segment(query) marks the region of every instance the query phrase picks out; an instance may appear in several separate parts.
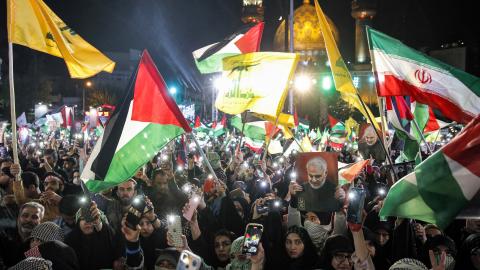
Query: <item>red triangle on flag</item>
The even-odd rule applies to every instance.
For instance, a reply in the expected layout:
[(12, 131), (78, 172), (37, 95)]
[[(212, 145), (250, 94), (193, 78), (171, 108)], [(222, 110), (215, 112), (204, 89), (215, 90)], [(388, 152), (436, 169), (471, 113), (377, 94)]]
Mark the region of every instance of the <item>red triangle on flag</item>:
[(238, 47), (242, 54), (259, 51), (261, 41), (264, 27), (264, 22), (261, 22), (256, 25), (250, 29), (239, 39), (234, 43)]
[(280, 131), (281, 130), (272, 123), (267, 121), (266, 123), (265, 121), (265, 125), (266, 137), (270, 138), (274, 138), (273, 137), (276, 133)]
[(195, 120), (194, 127), (195, 128), (199, 128), (201, 125), (200, 117), (197, 115)]
[(330, 125), (330, 127), (332, 127), (336, 125), (339, 121), (340, 120), (338, 120), (329, 114), (328, 113), (328, 118)]
[(440, 125), (439, 124), (431, 107), (429, 105), (429, 118), (424, 130), (425, 133), (435, 131), (440, 129)]
[(177, 105), (170, 95), (168, 93), (166, 84), (154, 63), (148, 52), (145, 50), (142, 55), (138, 69), (135, 83), (132, 115), (131, 119), (135, 121), (148, 122), (159, 124), (165, 124), (176, 125), (183, 128), (186, 132), (190, 132), (191, 129)]
[(212, 128), (215, 129), (217, 125), (217, 121), (214, 121), (212, 124)]
[(223, 114), (223, 116), (221, 120), (221, 123), (224, 128), (226, 127), (227, 119), (225, 114)]

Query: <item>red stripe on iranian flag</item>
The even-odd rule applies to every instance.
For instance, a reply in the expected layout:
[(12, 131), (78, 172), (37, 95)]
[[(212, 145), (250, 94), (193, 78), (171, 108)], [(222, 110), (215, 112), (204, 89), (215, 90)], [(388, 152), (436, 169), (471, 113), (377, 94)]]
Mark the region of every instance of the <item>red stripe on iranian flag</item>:
[(463, 110), (461, 106), (457, 106), (452, 100), (435, 92), (417, 87), (404, 80), (392, 75), (377, 74), (380, 80), (377, 80), (377, 88), (379, 96), (394, 96), (398, 95), (407, 96), (411, 96), (418, 102), (428, 105), (441, 111), (444, 116), (460, 123), (467, 123), (474, 118), (468, 111)]

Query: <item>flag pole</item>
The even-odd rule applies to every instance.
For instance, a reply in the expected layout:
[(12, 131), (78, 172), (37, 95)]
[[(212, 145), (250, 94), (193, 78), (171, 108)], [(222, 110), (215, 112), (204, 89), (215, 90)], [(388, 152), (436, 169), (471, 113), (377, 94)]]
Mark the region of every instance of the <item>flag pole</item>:
[(210, 172), (215, 180), (219, 181), (219, 180), (216, 175), (210, 163), (210, 162), (206, 156), (203, 150), (200, 146), (200, 145), (192, 131), (191, 135), (203, 159), (207, 165), (208, 168)]
[(10, 102), (10, 107), (12, 130), (12, 146), (14, 162), (15, 164), (19, 164), (17, 140), (17, 130), (16, 119), (15, 98), (14, 85), (13, 62), (13, 46), (12, 42), (9, 42), (8, 45), (9, 67), (9, 80)]
[[(386, 147), (386, 133), (388, 129), (388, 127), (383, 125), (386, 124), (384, 113), (385, 112), (384, 108), (384, 104), (382, 101), (381, 108), (379, 110), (382, 121), (382, 126), (384, 126), (384, 133), (382, 137), (382, 140), (380, 140), (382, 147), (386, 153), (386, 157), (390, 165), (390, 170), (393, 175), (395, 183), (398, 179), (393, 167), (393, 163), (389, 154), (389, 152), (387, 148)], [(365, 26), (365, 31), (367, 36), (367, 40), (372, 68), (372, 73), (375, 75), (375, 69), (376, 71), (374, 59), (372, 54), (372, 50), (370, 48), (370, 38), (368, 32), (368, 26)], [(373, 122), (369, 113), (367, 111), (367, 115), (371, 122), (378, 138), (380, 138), (379, 134)], [(361, 98), (357, 89), (356, 88), (356, 93), (359, 98), (360, 102), (366, 111), (366, 106)], [(375, 76), (375, 91), (378, 82), (378, 78)], [(380, 100), (379, 102), (378, 92), (376, 91), (377, 96), (377, 100), (379, 103), (379, 107), (380, 105)]]
[[(371, 122), (378, 139), (379, 137), (380, 139), (380, 135), (376, 127), (375, 128), (375, 124), (373, 121), (372, 116), (368, 113), (366, 105), (359, 94), (357, 88), (356, 90), (356, 94), (359, 99), (359, 100), (361, 103), (363, 108), (367, 113), (368, 118), (370, 122)], [(386, 155), (387, 161), (389, 162), (391, 173), (392, 171), (395, 182), (398, 180), (393, 168), (393, 163), (391, 158), (386, 148), (386, 146), (384, 143), (383, 139), (381, 140), (379, 139), (379, 141)]]
[(433, 153), (432, 149), (430, 147), (427, 143), (422, 131), (420, 129), (416, 120), (414, 119), (413, 118), (414, 125), (416, 128), (419, 134), (421, 139), (425, 144), (428, 150), (430, 155), (434, 154)]
[(245, 122), (243, 121), (244, 115), (246, 118), (246, 112), (242, 113), (243, 114), (243, 116), (242, 114), (240, 118), (242, 122), (242, 127), (240, 137), (240, 139), (238, 143), (238, 148), (240, 152), (242, 141), (244, 136), (244, 132)]

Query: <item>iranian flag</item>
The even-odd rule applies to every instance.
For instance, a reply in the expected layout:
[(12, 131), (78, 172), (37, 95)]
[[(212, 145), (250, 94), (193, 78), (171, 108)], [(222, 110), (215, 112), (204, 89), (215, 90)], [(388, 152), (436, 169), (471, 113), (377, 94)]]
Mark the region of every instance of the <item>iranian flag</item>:
[(480, 82), (479, 78), (430, 57), (407, 46), (395, 39), (373, 29), (367, 27), (374, 71), (376, 78), (378, 96), (411, 96), (417, 101), (438, 110), (446, 117), (464, 125), (480, 113)]
[(192, 53), (198, 70), (203, 74), (223, 71), (223, 58), (236, 55), (259, 51), (263, 31), (265, 23), (261, 22), (253, 26), (251, 25), (244, 26), (238, 31), (230, 35), (219, 42), (200, 48)]
[(417, 166), (414, 171), (397, 182), (390, 189), (380, 212), (380, 216), (394, 216), (421, 220), (444, 228), (450, 223), (478, 192), (480, 188), (480, 135), (480, 116), (477, 116), (466, 126), (462, 132), (449, 143)]
[(260, 153), (263, 147), (264, 143), (264, 141), (262, 140), (252, 139), (249, 137), (245, 137), (245, 146), (246, 146), (256, 153)]
[(127, 180), (135, 174), (137, 170), (150, 160), (171, 140), (191, 130), (187, 122), (175, 102), (168, 93), (167, 86), (147, 51), (144, 51), (137, 69), (130, 82), (129, 88), (121, 106), (118, 106), (109, 121), (102, 136), (98, 140), (82, 173), (81, 177), (90, 191), (98, 192), (117, 185)]

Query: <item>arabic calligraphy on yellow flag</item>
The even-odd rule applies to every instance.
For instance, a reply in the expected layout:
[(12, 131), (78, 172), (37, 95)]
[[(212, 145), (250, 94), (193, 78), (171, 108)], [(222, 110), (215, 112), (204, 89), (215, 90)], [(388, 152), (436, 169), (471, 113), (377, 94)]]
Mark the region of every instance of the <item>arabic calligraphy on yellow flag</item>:
[(74, 30), (69, 27), (41, 0), (7, 0), (7, 17), (8, 39), (10, 42), (28, 47), (32, 49), (56, 56), (64, 59), (71, 77), (74, 78), (85, 78), (93, 76), (101, 71), (112, 72), (114, 68), (115, 63), (79, 36)]
[(293, 53), (265, 52), (256, 52), (223, 58), (223, 77), (227, 82), (223, 88), (219, 90), (215, 105), (219, 110), (229, 114), (238, 114), (248, 110), (259, 114), (268, 115), (276, 117), (281, 112), (286, 98), (288, 86), (296, 67), (298, 60), (298, 56)]
[[(372, 120), (376, 118), (367, 106), (363, 107), (357, 93), (357, 91), (353, 84), (351, 76), (339, 51), (330, 28), (323, 12), (317, 0), (315, 0), (315, 7), (320, 27), (325, 43), (325, 45), (336, 89), (340, 92), (341, 98), (351, 106), (354, 107), (362, 113), (368, 121), (368, 115), (370, 115)], [(379, 129), (378, 123), (374, 122), (375, 126)]]

